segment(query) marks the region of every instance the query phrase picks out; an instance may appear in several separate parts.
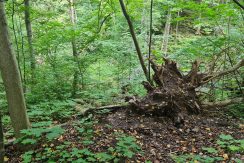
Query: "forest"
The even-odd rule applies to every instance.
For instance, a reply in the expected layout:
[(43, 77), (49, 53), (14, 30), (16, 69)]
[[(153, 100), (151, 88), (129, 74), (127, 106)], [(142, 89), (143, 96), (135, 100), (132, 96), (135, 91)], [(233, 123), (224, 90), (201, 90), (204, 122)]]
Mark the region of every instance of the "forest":
[(244, 31), (244, 0), (238, 0), (0, 0), (0, 162), (15, 163), (87, 163), (92, 162), (115, 163), (244, 163)]

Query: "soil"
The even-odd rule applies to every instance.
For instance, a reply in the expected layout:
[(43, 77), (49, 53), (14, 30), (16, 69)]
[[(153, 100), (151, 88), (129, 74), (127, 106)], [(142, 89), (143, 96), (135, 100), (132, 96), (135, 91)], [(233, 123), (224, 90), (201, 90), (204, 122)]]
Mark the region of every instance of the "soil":
[[(217, 141), (219, 134), (227, 134), (231, 135), (236, 139), (244, 139), (244, 133), (243, 122), (237, 119), (234, 119), (220, 112), (209, 112), (199, 115), (190, 115), (185, 118), (184, 125), (179, 128), (175, 127), (171, 119), (164, 117), (156, 117), (141, 115), (135, 113), (128, 109), (121, 109), (105, 114), (96, 114), (95, 119), (99, 121), (94, 127), (95, 134), (92, 141), (96, 142), (88, 147), (95, 152), (100, 152), (105, 151), (110, 147), (115, 145), (114, 132), (119, 132), (134, 136), (145, 154), (137, 154), (132, 160), (128, 160), (125, 162), (144, 162), (148, 159), (154, 163), (169, 163), (174, 162), (171, 157), (172, 155), (189, 154), (194, 154), (207, 155), (207, 153), (201, 149), (204, 147), (214, 147), (218, 149)], [(66, 130), (65, 134), (62, 137), (62, 141), (56, 141), (55, 145), (64, 141), (68, 141), (73, 142), (73, 147), (83, 147), (79, 143), (81, 138), (73, 131), (74, 129), (72, 121), (65, 126)], [(20, 162), (20, 157), (21, 153), (15, 149), (15, 146), (9, 146), (6, 150), (6, 154), (9, 159), (8, 162), (14, 163), (15, 162)], [(232, 162), (231, 159), (234, 158), (244, 159), (241, 154), (232, 155), (223, 151), (213, 156), (225, 157), (225, 162)], [(39, 146), (35, 148), (41, 148)]]

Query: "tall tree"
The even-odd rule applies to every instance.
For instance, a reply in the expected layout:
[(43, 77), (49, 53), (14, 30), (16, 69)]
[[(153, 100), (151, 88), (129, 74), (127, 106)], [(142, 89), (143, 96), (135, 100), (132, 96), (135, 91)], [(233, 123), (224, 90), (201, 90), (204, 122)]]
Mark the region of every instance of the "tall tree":
[(141, 50), (135, 33), (133, 24), (131, 20), (129, 15), (128, 14), (123, 0), (119, 0), (121, 8), (125, 18), (126, 18), (129, 28), (134, 44), (136, 49), (139, 60), (145, 76), (147, 80), (151, 83), (148, 71), (145, 64)]
[(4, 152), (5, 154), (4, 145), (4, 138), (3, 129), (2, 120), (2, 116), (0, 113), (0, 162), (4, 162)]
[(169, 37), (170, 35), (171, 21), (171, 10), (169, 7), (166, 21), (163, 37), (163, 42), (161, 50), (162, 50), (163, 54), (166, 58), (167, 54), (168, 48)]
[[(79, 78), (79, 72), (78, 55), (76, 44), (75, 35), (72, 39), (71, 43), (72, 45), (72, 49), (74, 60), (77, 64), (77, 68), (75, 70), (73, 78), (73, 85), (72, 83), (73, 88), (72, 93), (72, 97), (75, 97), (77, 93), (78, 84)], [(71, 22), (73, 26), (73, 29), (77, 21), (75, 8), (74, 5), (74, 0), (69, 0), (70, 8), (70, 16)]]
[(25, 10), (25, 22), (27, 34), (29, 50), (30, 56), (31, 70), (31, 74), (32, 79), (31, 81), (33, 85), (35, 78), (35, 72), (36, 64), (34, 51), (33, 44), (33, 39), (32, 28), (30, 16), (30, 4), (29, 0), (24, 0)]
[(4, 1), (0, 1), (0, 56), (0, 69), (5, 88), (10, 116), (15, 133), (16, 137), (21, 137), (20, 130), (29, 128), (29, 121), (26, 110), (26, 106), (25, 102), (19, 70), (17, 65), (17, 61), (12, 49), (10, 40), (5, 11), (4, 5)]

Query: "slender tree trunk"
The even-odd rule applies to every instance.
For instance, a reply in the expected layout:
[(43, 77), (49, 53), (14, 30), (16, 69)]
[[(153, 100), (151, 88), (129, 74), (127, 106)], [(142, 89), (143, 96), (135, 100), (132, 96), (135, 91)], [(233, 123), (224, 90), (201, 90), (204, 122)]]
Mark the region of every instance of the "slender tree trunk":
[[(146, 20), (147, 11), (146, 7), (148, 6), (146, 6), (147, 0), (144, 0), (143, 2), (143, 6), (141, 18), (141, 32), (142, 34), (143, 30), (147, 28), (147, 22), (146, 24), (147, 18)], [(146, 39), (144, 40), (147, 40), (147, 36)]]
[(4, 147), (4, 138), (3, 129), (2, 120), (2, 116), (0, 113), (0, 163), (3, 163), (4, 161), (4, 156), (5, 152)]
[(167, 55), (168, 47), (168, 43), (170, 34), (171, 22), (171, 10), (169, 9), (168, 11), (167, 18), (164, 31), (163, 40), (162, 48), (161, 49), (163, 53), (163, 57), (164, 56), (166, 57)]
[[(201, 35), (201, 25), (198, 25), (197, 29), (195, 34), (197, 35)], [(199, 19), (201, 22), (201, 12), (199, 15)]]
[[(76, 40), (74, 35), (71, 42), (72, 46), (72, 49), (74, 60), (78, 67), (76, 68), (74, 73), (72, 86), (73, 88), (72, 93), (72, 97), (76, 97), (78, 88), (79, 77), (79, 73), (78, 54), (76, 44)], [(74, 25), (75, 27), (77, 21), (75, 8), (74, 5), (74, 0), (70, 0), (69, 3), (70, 1), (70, 16), (71, 22), (73, 26), (74, 29)]]
[[(201, 25), (198, 25), (197, 29), (195, 33), (197, 35), (201, 35)], [(199, 16), (198, 20), (199, 18), (199, 21), (201, 21), (201, 16), (202, 18), (201, 12), (200, 10)], [(202, 0), (197, 0), (197, 3), (199, 3), (199, 6), (201, 4)]]
[(22, 31), (21, 19), (19, 15), (18, 16), (18, 26), (17, 24), (18, 33), (21, 39), (20, 44), (21, 42), (21, 54), (23, 59), (22, 64), (23, 62), (23, 68), (22, 79), (24, 94), (26, 91), (26, 82), (27, 84), (26, 79), (26, 57), (24, 51), (24, 37)]
[(24, 0), (25, 10), (25, 21), (27, 34), (29, 50), (30, 56), (31, 72), (31, 84), (33, 85), (35, 81), (35, 72), (36, 64), (34, 51), (33, 46), (33, 38), (31, 22), (30, 17), (30, 4), (29, 0)]
[(1, 41), (0, 48), (0, 67), (1, 73), (5, 88), (10, 116), (16, 137), (21, 137), (20, 130), (29, 128), (29, 121), (26, 110), (26, 106), (23, 92), (21, 80), (19, 70), (17, 65), (17, 61), (13, 52), (10, 41), (9, 34), (5, 12), (4, 6), (4, 2), (0, 2), (0, 43)]
[(151, 80), (151, 66), (150, 62), (151, 58), (152, 44), (152, 39), (153, 25), (153, 0), (151, 0), (150, 13), (150, 21), (149, 36), (149, 49), (148, 60), (149, 58), (148, 65), (148, 75), (150, 82)]
[[(177, 19), (176, 28), (175, 33), (176, 31), (175, 36), (177, 42), (179, 30), (179, 21)], [(180, 11), (178, 11), (177, 14), (177, 18), (181, 17), (180, 16)]]
[(148, 71), (145, 64), (141, 50), (138, 42), (136, 36), (134, 29), (133, 24), (126, 10), (126, 6), (125, 8), (124, 2), (123, 0), (119, 0), (121, 7), (123, 13), (127, 21), (130, 31), (132, 37), (137, 53), (139, 60), (145, 76), (148, 82), (149, 81), (151, 83), (148, 73)]

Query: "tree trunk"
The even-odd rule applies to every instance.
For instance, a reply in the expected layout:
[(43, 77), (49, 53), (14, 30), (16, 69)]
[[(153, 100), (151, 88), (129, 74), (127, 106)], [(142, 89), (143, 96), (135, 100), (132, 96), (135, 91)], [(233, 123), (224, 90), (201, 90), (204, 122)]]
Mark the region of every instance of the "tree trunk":
[[(175, 38), (177, 42), (178, 40), (179, 26), (179, 21), (177, 20), (175, 32)], [(181, 17), (180, 16), (180, 11), (178, 11), (177, 14), (177, 18)]]
[(150, 79), (147, 68), (146, 67), (143, 57), (139, 44), (137, 40), (136, 35), (134, 29), (134, 27), (129, 15), (128, 14), (126, 10), (126, 8), (124, 4), (124, 1), (123, 0), (119, 0), (121, 7), (123, 13), (127, 21), (131, 35), (136, 49), (139, 60), (145, 76), (148, 82), (151, 82)]
[[(75, 70), (73, 77), (73, 81), (72, 85), (73, 89), (72, 92), (72, 96), (73, 98), (76, 97), (77, 93), (79, 78), (79, 65), (77, 49), (76, 44), (76, 40), (74, 35), (71, 42), (72, 46), (72, 50), (75, 63), (77, 63), (77, 68)], [(71, 0), (69, 1), (70, 5), (70, 16), (71, 22), (73, 26), (74, 29), (75, 26), (77, 21), (76, 17), (76, 13), (74, 5), (74, 0)]]
[(26, 110), (26, 106), (22, 87), (20, 75), (16, 59), (11, 46), (8, 29), (4, 6), (4, 2), (0, 2), (0, 43), (1, 41), (0, 48), (0, 67), (1, 73), (5, 88), (8, 104), (10, 116), (16, 137), (21, 137), (20, 130), (29, 128), (29, 122)]
[(3, 163), (4, 161), (5, 150), (4, 147), (4, 137), (3, 130), (2, 119), (2, 115), (0, 115), (0, 163)]
[(168, 43), (170, 34), (171, 22), (171, 10), (169, 9), (168, 11), (167, 18), (164, 31), (163, 40), (162, 48), (161, 49), (163, 53), (163, 57), (164, 56), (166, 57), (167, 55), (168, 47)]
[(31, 84), (33, 85), (35, 82), (35, 72), (36, 64), (34, 51), (33, 46), (33, 38), (31, 22), (30, 17), (30, 5), (29, 0), (24, 0), (25, 10), (25, 21), (27, 34), (29, 50), (30, 57), (31, 71)]
[[(201, 25), (199, 25), (198, 24), (197, 29), (195, 33), (197, 35), (201, 35)], [(201, 21), (201, 12), (199, 15), (199, 19), (198, 17), (199, 21)]]

